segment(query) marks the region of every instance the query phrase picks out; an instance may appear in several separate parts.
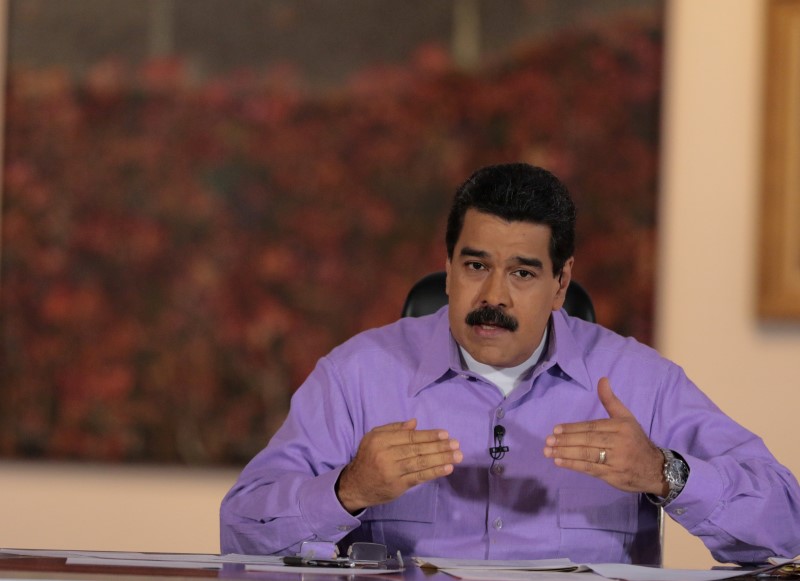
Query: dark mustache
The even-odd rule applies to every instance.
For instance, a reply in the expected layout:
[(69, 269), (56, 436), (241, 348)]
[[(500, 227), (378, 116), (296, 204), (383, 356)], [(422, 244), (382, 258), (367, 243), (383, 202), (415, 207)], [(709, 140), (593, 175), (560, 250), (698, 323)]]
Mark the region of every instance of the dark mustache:
[(488, 324), (493, 325), (512, 331), (516, 331), (519, 325), (517, 319), (503, 312), (501, 309), (487, 305), (471, 311), (466, 317), (466, 323), (471, 326)]

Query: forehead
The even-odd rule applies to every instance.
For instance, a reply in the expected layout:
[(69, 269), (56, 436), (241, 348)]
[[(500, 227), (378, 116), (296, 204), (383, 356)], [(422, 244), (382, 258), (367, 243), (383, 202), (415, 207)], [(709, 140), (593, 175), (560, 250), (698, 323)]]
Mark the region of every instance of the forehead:
[(498, 258), (507, 258), (511, 256), (519, 256), (529, 258), (539, 258), (544, 264), (549, 264), (549, 250), (551, 234), (551, 228), (544, 224), (522, 221), (507, 221), (495, 215), (470, 209), (465, 214), (463, 227), (455, 248), (455, 256), (459, 255), (464, 248), (468, 247)]

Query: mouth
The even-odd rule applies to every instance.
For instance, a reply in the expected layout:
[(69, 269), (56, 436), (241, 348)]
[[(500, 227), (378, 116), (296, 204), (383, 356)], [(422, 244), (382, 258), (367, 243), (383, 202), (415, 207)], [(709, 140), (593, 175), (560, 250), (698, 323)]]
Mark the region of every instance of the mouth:
[(513, 332), (508, 329), (500, 325), (492, 324), (477, 324), (470, 327), (475, 338), (481, 340), (497, 340)]

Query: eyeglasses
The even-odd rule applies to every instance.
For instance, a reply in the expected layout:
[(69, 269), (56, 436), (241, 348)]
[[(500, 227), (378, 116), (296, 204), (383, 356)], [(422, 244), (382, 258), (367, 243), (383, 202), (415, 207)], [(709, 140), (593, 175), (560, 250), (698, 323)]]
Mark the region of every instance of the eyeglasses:
[(800, 579), (800, 561), (794, 560), (783, 565), (779, 568), (773, 571), (770, 575), (785, 579)]
[(332, 542), (302, 542), (300, 553), (295, 556), (289, 556), (283, 557), (284, 564), (294, 566), (317, 567), (364, 568), (376, 568), (401, 571), (404, 567), (400, 551), (397, 552), (395, 557), (390, 556), (386, 546), (378, 543), (360, 542), (353, 543), (348, 549), (347, 556), (339, 556), (338, 546)]

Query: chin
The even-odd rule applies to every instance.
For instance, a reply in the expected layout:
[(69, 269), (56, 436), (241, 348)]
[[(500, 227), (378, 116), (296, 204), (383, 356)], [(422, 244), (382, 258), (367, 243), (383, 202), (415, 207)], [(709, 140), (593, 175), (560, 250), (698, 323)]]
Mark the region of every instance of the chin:
[(473, 354), (473, 357), (482, 364), (497, 367), (505, 368), (506, 367), (512, 367), (515, 365), (507, 360), (508, 359), (501, 354), (490, 354), (478, 353), (477, 355)]
[(516, 363), (505, 360), (495, 360), (485, 364), (498, 368), (508, 368), (513, 367), (518, 364)]

